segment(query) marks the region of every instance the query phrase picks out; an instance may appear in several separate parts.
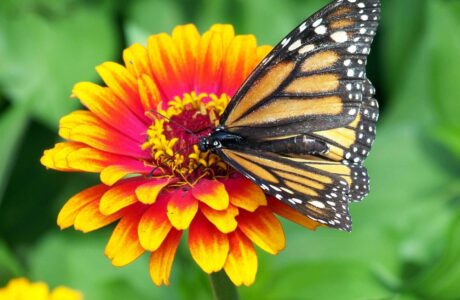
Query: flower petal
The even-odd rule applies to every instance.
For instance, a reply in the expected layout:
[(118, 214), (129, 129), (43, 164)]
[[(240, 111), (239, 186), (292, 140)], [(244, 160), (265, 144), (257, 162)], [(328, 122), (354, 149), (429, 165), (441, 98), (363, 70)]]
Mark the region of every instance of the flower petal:
[(242, 284), (249, 286), (254, 282), (256, 276), (258, 265), (257, 256), (253, 244), (240, 230), (236, 230), (236, 231), (228, 235), (229, 239), (230, 249), (228, 257), (224, 267), (225, 271), (233, 283), (238, 286)]
[(135, 43), (123, 51), (123, 57), (124, 63), (127, 68), (136, 78), (140, 78), (142, 75), (146, 75), (152, 78), (152, 72), (150, 66), (150, 62), (148, 56), (147, 49), (143, 46), (139, 44)]
[(43, 155), (40, 160), (40, 163), (46, 167), (49, 168), (61, 171), (76, 171), (70, 167), (67, 160), (67, 156), (71, 153), (86, 147), (85, 145), (80, 143), (74, 142), (64, 142), (62, 143), (58, 143), (51, 149), (45, 150)]
[(294, 209), (278, 200), (273, 198), (269, 198), (268, 201), (269, 205), (268, 207), (275, 213), (281, 216), (286, 219), (298, 224), (311, 230), (316, 230), (317, 227), (324, 226), (320, 222), (316, 222), (305, 216), (300, 213)]
[(83, 208), (93, 202), (97, 202), (108, 189), (106, 185), (101, 184), (88, 188), (80, 192), (69, 199), (60, 211), (57, 219), (57, 223), (61, 229), (67, 228), (73, 225), (78, 214)]
[(215, 24), (210, 27), (209, 31), (216, 33), (218, 33), (222, 38), (223, 47), (224, 51), (226, 51), (233, 40), (235, 36), (235, 34), (233, 26), (229, 24)]
[(222, 91), (231, 96), (235, 94), (236, 90), (240, 87), (243, 82), (249, 75), (257, 64), (257, 47), (256, 38), (252, 35), (242, 35), (240, 36), (236, 36), (232, 41), (227, 51), (224, 63), (222, 86)]
[(223, 55), (224, 52), (223, 45), (222, 35), (216, 32), (208, 31), (203, 36), (201, 40), (198, 54), (197, 61), (194, 87), (196, 91), (208, 93), (216, 93), (221, 83), (221, 79)]
[(75, 85), (73, 89), (73, 95), (79, 98), (83, 105), (87, 107), (91, 111), (99, 118), (106, 123), (122, 132), (128, 136), (137, 140), (145, 133), (147, 126), (118, 99), (109, 88), (104, 88), (91, 82), (80, 82)]
[(199, 213), (198, 213), (190, 225), (188, 242), (191, 254), (196, 263), (207, 273), (217, 272), (223, 268), (228, 255), (229, 247), (229, 243), (227, 235), (222, 233), (217, 229)]
[(101, 213), (106, 215), (110, 215), (134, 203), (138, 202), (135, 192), (136, 188), (140, 185), (146, 181), (142, 178), (135, 178), (122, 181), (118, 183), (112, 187), (103, 195), (100, 201), (100, 209)]
[(136, 188), (135, 192), (137, 197), (139, 201), (145, 204), (152, 204), (156, 202), (157, 197), (161, 190), (171, 182), (171, 179), (167, 178), (158, 179), (156, 178), (152, 178), (145, 183)]
[(144, 251), (144, 250), (139, 241), (138, 236), (137, 229), (143, 210), (140, 206), (126, 212), (126, 213), (116, 226), (105, 249), (105, 254), (111, 261), (114, 266), (118, 266), (120, 267), (129, 264), (139, 257)]
[(273, 48), (272, 46), (266, 45), (262, 45), (264, 46), (259, 46), (257, 49), (257, 63), (260, 63), (270, 52)]
[(212, 180), (202, 179), (193, 187), (192, 192), (193, 196), (199, 200), (203, 202), (212, 208), (218, 210), (222, 210), (227, 208), (229, 204), (229, 196), (225, 188), (224, 184), (216, 180)]
[(160, 34), (154, 35), (148, 39), (148, 44), (147, 48), (150, 61), (151, 62), (155, 80), (158, 84), (158, 86), (165, 94), (167, 99), (172, 99), (177, 95), (181, 96), (185, 93), (190, 91), (191, 87), (188, 82), (186, 75), (183, 71), (184, 64), (183, 59), (180, 55), (175, 43), (169, 35), (164, 33)]
[(159, 286), (163, 284), (169, 285), (169, 279), (174, 258), (174, 257), (182, 235), (182, 231), (172, 229), (164, 241), (161, 245), (156, 251), (151, 254), (149, 267), (150, 273), (151, 278), (155, 285)]
[(161, 95), (159, 90), (152, 77), (146, 75), (142, 75), (138, 80), (138, 85), (140, 97), (140, 100), (145, 111), (147, 112), (151, 110), (157, 109), (159, 103), (161, 103)]
[(151, 205), (143, 215), (140, 221), (138, 229), (139, 240), (143, 248), (149, 251), (154, 251), (158, 249), (170, 231), (172, 226), (168, 219), (166, 214), (167, 196), (163, 196), (158, 199), (157, 203)]
[(74, 224), (74, 228), (81, 231), (85, 233), (93, 231), (101, 228), (119, 219), (122, 215), (121, 210), (111, 215), (104, 215), (100, 212), (99, 207), (100, 202), (99, 199), (90, 203), (81, 209), (76, 217)]
[(266, 206), (267, 202), (266, 197), (262, 190), (257, 185), (246, 179), (231, 179), (224, 181), (225, 187), (229, 195), (230, 203), (238, 207), (252, 212), (256, 210), (260, 206)]
[(285, 236), (280, 222), (267, 207), (259, 207), (256, 211), (251, 213), (241, 210), (240, 214), (237, 218), (240, 230), (257, 245), (265, 251), (272, 254), (276, 254), (285, 247)]
[(215, 210), (206, 205), (201, 202), (200, 209), (201, 211), (208, 220), (212, 223), (223, 233), (228, 233), (232, 232), (236, 229), (238, 224), (235, 218), (238, 214), (238, 209), (230, 204), (227, 209), (223, 210)]
[(200, 35), (196, 27), (192, 24), (186, 24), (188, 25), (177, 26), (173, 29), (172, 38), (177, 47), (179, 54), (183, 59), (184, 62), (186, 62), (183, 67), (183, 71), (185, 74), (188, 81), (190, 87), (192, 86), (193, 82), (192, 82), (195, 70), (196, 59), (200, 41)]
[(176, 229), (181, 230), (188, 228), (191, 222), (195, 216), (198, 210), (198, 201), (193, 197), (192, 193), (188, 190), (179, 189), (172, 194), (168, 203), (167, 208), (167, 215), (171, 223)]
[(142, 161), (132, 160), (123, 164), (117, 165), (112, 165), (105, 168), (101, 171), (100, 176), (101, 181), (105, 184), (110, 186), (114, 184), (124, 177), (131, 174), (148, 174), (152, 169), (152, 167), (146, 166)]
[(96, 67), (96, 70), (105, 83), (119, 99), (121, 101), (141, 120), (146, 120), (143, 108), (140, 102), (137, 86), (137, 79), (122, 65), (112, 62), (106, 62)]
[(107, 125), (99, 119), (92, 113), (88, 111), (75, 111), (60, 119), (60, 127), (59, 134), (66, 139), (86, 144), (95, 148), (101, 150), (111, 153), (130, 156), (140, 158), (149, 158), (150, 154), (149, 151), (142, 150), (141, 146), (143, 142), (140, 138), (136, 141), (119, 132), (113, 128)]

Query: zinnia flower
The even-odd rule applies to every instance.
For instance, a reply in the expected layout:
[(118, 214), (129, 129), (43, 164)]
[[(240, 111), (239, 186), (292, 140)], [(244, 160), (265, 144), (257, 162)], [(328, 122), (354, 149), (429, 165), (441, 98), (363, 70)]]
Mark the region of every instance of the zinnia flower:
[(199, 138), (208, 134), (217, 124), (229, 100), (245, 79), (272, 47), (258, 46), (254, 35), (235, 35), (232, 25), (214, 25), (201, 36), (193, 24), (175, 27), (171, 36), (164, 33), (150, 36), (146, 47), (136, 44), (123, 51), (124, 66), (113, 62), (106, 62), (96, 68), (107, 87), (88, 82), (75, 84), (73, 94), (88, 110), (75, 111), (61, 119), (59, 133), (66, 141), (45, 152), (40, 162), (47, 167), (61, 171), (79, 171), (100, 173), (101, 184), (89, 188), (72, 197), (62, 209), (58, 217), (58, 225), (63, 229), (72, 226), (84, 232), (93, 231), (113, 222), (118, 222), (104, 252), (115, 266), (123, 266), (132, 262), (145, 252), (150, 252), (150, 275), (156, 285), (169, 284), (169, 277), (175, 253), (182, 235), (188, 230), (188, 244), (192, 257), (205, 272), (210, 273), (223, 269), (235, 285), (250, 285), (254, 281), (257, 269), (257, 259), (254, 244), (269, 253), (276, 254), (285, 247), (285, 238), (281, 224), (274, 213), (290, 219), (311, 229), (321, 225), (308, 219), (277, 200), (266, 196), (260, 188), (243, 177), (212, 153), (200, 152), (197, 146)]
[(46, 283), (42, 282), (35, 282), (33, 283), (28, 280), (24, 278), (17, 278), (9, 281), (6, 287), (0, 288), (0, 299), (5, 300), (75, 300), (82, 300), (83, 298), (82, 294), (79, 292), (66, 287), (62, 286), (57, 287), (51, 291)]

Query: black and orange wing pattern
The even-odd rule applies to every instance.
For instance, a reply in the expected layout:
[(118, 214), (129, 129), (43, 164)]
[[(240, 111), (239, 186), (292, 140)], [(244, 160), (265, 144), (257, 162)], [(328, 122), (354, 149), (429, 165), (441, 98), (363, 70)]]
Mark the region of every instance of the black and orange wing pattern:
[(243, 137), (252, 145), (273, 140), (295, 140), (301, 150), (301, 140), (313, 139), (327, 145), (328, 151), (313, 156), (309, 153), (276, 153), (251, 149), (247, 146), (237, 146), (231, 149), (218, 149), (218, 153), (231, 165), (275, 197), (296, 209), (312, 219), (331, 227), (347, 230), (351, 230), (351, 221), (348, 211), (348, 203), (352, 200), (361, 200), (368, 192), (368, 174), (362, 163), (369, 152), (375, 136), (375, 124), (378, 117), (378, 103), (373, 97), (375, 91), (366, 75), (367, 58), (380, 18), (380, 0), (335, 0), (303, 22), (284, 38), (267, 56), (249, 77), (231, 100), (221, 119), (220, 128)]

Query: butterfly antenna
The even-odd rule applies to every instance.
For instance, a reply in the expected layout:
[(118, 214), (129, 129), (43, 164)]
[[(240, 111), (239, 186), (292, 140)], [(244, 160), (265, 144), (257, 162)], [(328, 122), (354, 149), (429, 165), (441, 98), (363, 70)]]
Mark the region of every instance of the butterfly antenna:
[(150, 110), (149, 112), (157, 115), (180, 127), (186, 131), (187, 133), (192, 135), (198, 138), (198, 135), (188, 128), (181, 124), (164, 115), (159, 112), (154, 110)]

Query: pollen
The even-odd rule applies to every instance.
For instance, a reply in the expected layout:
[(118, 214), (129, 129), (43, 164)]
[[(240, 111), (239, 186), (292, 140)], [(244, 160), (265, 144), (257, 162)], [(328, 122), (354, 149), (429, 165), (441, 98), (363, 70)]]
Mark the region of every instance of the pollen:
[(224, 111), (229, 101), (229, 97), (225, 94), (218, 95), (192, 92), (184, 94), (181, 98), (177, 96), (168, 102), (168, 108), (145, 112), (152, 122), (146, 133), (147, 138), (142, 146), (143, 150), (150, 149), (151, 161), (147, 162), (169, 175), (179, 175), (187, 182), (193, 182), (196, 178), (221, 176), (226, 174), (228, 167), (218, 156), (208, 151), (204, 152), (199, 150), (197, 144), (202, 137), (206, 136), (218, 125), (220, 117)]

